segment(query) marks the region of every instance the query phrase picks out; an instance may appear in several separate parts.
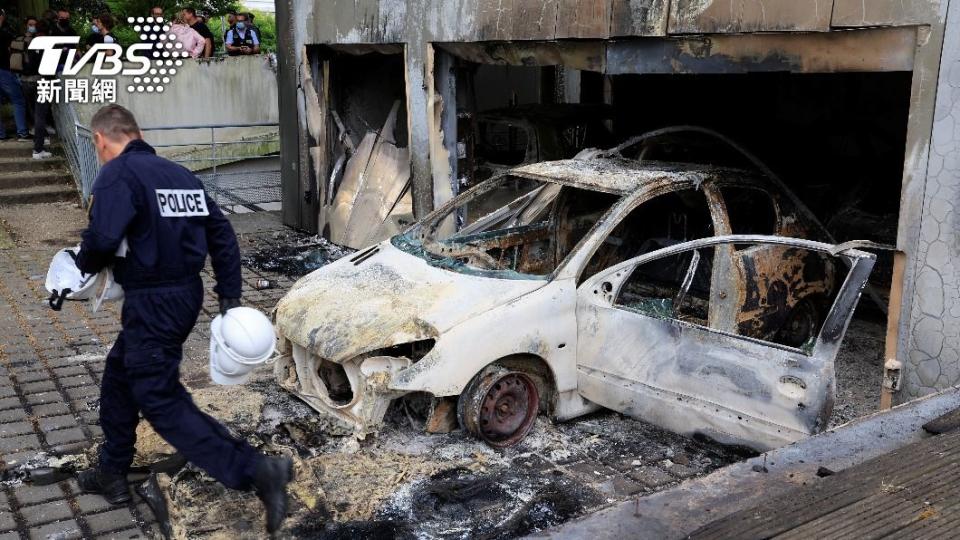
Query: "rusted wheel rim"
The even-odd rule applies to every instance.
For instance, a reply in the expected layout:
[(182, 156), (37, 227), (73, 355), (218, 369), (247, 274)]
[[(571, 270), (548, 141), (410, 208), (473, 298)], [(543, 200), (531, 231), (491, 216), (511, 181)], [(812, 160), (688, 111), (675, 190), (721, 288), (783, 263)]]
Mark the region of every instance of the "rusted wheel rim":
[(480, 438), (494, 447), (506, 447), (514, 445), (524, 438), (533, 426), (539, 409), (539, 396), (535, 383), (526, 375), (522, 373), (512, 372), (493, 379), (480, 390), (486, 390), (477, 404), (476, 423)]
[(818, 315), (816, 306), (810, 299), (803, 299), (793, 309), (781, 332), (781, 339), (787, 346), (802, 347), (811, 337), (815, 337), (818, 324)]

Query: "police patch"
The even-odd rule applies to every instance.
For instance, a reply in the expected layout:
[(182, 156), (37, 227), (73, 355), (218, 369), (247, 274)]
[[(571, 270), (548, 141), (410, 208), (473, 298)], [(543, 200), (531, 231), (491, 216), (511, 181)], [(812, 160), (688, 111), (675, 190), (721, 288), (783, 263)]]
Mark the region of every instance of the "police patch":
[(167, 189), (155, 189), (161, 217), (183, 217), (208, 216), (209, 212), (206, 203), (205, 195), (203, 190)]

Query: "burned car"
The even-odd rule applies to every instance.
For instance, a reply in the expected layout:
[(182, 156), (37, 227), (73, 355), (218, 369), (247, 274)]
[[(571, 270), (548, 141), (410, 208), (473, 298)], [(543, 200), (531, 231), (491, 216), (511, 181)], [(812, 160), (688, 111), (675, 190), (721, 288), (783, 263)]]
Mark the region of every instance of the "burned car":
[(872, 253), (816, 241), (823, 231), (795, 199), (764, 175), (736, 169), (604, 157), (533, 163), (504, 172), (453, 199), (400, 235), (339, 260), (302, 278), (279, 303), (275, 315), (282, 353), (274, 368), (279, 383), (316, 409), (350, 423), (360, 436), (377, 430), (391, 401), (408, 393), (426, 393), (438, 400), (455, 399), (460, 426), (495, 447), (512, 445), (527, 435), (540, 411), (562, 421), (605, 407), (687, 434), (767, 450), (824, 429), (835, 395), (834, 359), (874, 260)]

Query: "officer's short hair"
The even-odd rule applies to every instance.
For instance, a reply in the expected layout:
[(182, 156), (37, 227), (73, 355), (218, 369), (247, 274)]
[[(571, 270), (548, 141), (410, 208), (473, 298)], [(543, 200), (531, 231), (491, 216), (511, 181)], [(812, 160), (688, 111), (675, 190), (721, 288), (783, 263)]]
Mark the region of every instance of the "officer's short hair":
[(98, 132), (110, 139), (117, 140), (123, 138), (141, 138), (140, 128), (135, 118), (131, 112), (122, 106), (114, 104), (110, 104), (99, 109), (92, 118), (90, 124), (90, 128), (91, 132)]

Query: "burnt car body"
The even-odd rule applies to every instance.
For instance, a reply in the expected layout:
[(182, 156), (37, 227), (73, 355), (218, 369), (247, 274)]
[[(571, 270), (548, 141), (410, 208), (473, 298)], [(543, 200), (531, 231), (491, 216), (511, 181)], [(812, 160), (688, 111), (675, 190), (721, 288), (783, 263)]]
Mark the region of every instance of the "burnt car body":
[(787, 193), (764, 176), (741, 170), (601, 157), (530, 164), (507, 171), (450, 201), (401, 234), (303, 277), (278, 304), (276, 318), (282, 353), (274, 368), (279, 383), (316, 409), (352, 424), (360, 436), (376, 431), (392, 399), (420, 391), (436, 397), (458, 396), (458, 416), (463, 427), (494, 446), (512, 445), (527, 433), (540, 410), (562, 421), (606, 406), (680, 432), (766, 450), (823, 429), (835, 395), (834, 358), (875, 257), (868, 253), (790, 237), (815, 237), (821, 232)]

